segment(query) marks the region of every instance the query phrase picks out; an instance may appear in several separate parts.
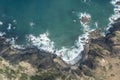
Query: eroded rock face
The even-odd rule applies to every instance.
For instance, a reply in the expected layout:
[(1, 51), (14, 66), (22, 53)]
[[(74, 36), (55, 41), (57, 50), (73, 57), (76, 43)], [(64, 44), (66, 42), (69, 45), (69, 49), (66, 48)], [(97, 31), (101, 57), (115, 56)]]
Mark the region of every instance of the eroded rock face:
[(101, 34), (101, 31), (100, 30), (96, 30), (94, 31), (93, 31), (89, 33), (90, 35), (89, 34), (90, 39), (97, 39), (103, 37)]
[(112, 25), (114, 26), (108, 30), (111, 32), (106, 36), (106, 38), (110, 47), (111, 47), (112, 52), (116, 54), (120, 54), (120, 22), (118, 22)]
[(84, 54), (86, 55), (84, 61), (83, 60), (82, 65), (86, 65), (88, 68), (92, 69), (96, 69), (96, 67), (99, 67), (97, 66), (102, 65), (100, 61), (99, 63), (99, 61), (103, 60), (105, 56), (107, 56), (111, 54), (111, 49), (108, 45), (106, 41), (106, 37), (105, 37), (101, 35), (101, 31), (100, 30), (96, 30), (92, 32), (90, 32), (89, 38), (90, 36), (89, 45), (87, 47), (88, 50), (87, 53)]
[(1, 53), (4, 49), (9, 47), (11, 45), (5, 41), (6, 39), (4, 37), (0, 37), (0, 51)]
[[(86, 56), (85, 59), (82, 64), (83, 65), (85, 65), (90, 68), (93, 69), (97, 68), (99, 66), (103, 65), (103, 63), (104, 61), (107, 62), (104, 58), (111, 55), (120, 55), (120, 22), (118, 22), (114, 24), (111, 25), (114, 26), (109, 29), (110, 33), (105, 36), (105, 37), (100, 34), (102, 33), (98, 30), (91, 32), (90, 35), (89, 45), (88, 49), (89, 49), (86, 54), (87, 58)], [(102, 60), (103, 62), (101, 62)]]
[[(94, 77), (95, 80), (100, 80), (98, 79), (107, 80), (117, 80), (119, 77), (119, 72), (116, 71), (120, 69), (116, 69), (120, 64), (120, 59), (119, 61), (120, 57), (120, 22), (115, 22), (117, 23), (111, 25), (114, 26), (109, 29), (110, 33), (105, 36), (105, 37), (101, 35), (101, 32), (97, 30), (90, 33), (90, 37), (89, 44), (87, 47), (86, 58), (85, 56), (84, 60), (79, 67), (85, 75)], [(114, 57), (112, 56), (115, 55)]]

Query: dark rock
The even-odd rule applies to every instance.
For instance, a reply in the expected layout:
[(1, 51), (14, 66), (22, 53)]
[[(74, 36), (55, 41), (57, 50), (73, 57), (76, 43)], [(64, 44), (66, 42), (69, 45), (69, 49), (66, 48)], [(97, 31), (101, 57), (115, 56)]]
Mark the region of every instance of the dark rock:
[(90, 39), (97, 39), (102, 37), (101, 32), (100, 30), (97, 30), (93, 31), (89, 33), (90, 35), (89, 34)]
[(120, 31), (120, 22), (116, 22), (118, 23), (110, 24), (113, 26), (109, 29), (110, 33), (111, 33), (115, 31)]
[(106, 42), (108, 45), (109, 46), (110, 46), (112, 54), (120, 54), (120, 22), (118, 22), (111, 25), (114, 26), (109, 29), (110, 33), (106, 35)]

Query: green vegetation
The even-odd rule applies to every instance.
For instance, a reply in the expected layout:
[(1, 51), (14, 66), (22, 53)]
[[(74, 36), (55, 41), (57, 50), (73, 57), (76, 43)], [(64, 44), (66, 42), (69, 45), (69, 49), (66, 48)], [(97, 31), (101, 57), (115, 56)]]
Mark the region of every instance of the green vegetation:
[(28, 80), (28, 75), (24, 73), (22, 73), (20, 79), (18, 80)]
[(15, 78), (16, 76), (16, 75), (15, 71), (11, 69), (7, 66), (5, 66), (5, 70), (3, 71), (9, 79)]
[(105, 66), (103, 66), (103, 69), (106, 73), (107, 70)]
[(116, 75), (112, 74), (110, 75), (114, 77)]
[(0, 74), (0, 80), (3, 80), (2, 76)]
[(109, 69), (112, 69), (112, 64), (109, 63)]
[(87, 69), (88, 70), (84, 70), (85, 75), (89, 76), (93, 76), (93, 72), (92, 74), (91, 70)]
[(32, 75), (31, 80), (55, 80), (55, 74), (51, 73), (44, 73), (44, 74), (33, 76)]
[(3, 73), (3, 69), (0, 69), (0, 73)]
[(0, 61), (2, 61), (3, 60), (0, 56)]

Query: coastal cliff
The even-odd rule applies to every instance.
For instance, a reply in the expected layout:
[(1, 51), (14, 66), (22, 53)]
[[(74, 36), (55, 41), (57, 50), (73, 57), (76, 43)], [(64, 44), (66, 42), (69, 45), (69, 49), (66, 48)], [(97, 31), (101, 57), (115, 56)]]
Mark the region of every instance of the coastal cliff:
[(35, 47), (28, 47), (24, 49), (17, 49), (13, 48), (9, 42), (6, 42), (6, 38), (4, 37), (0, 37), (0, 80), (117, 80), (120, 78), (119, 74), (120, 70), (120, 28), (120, 22), (117, 22), (111, 25), (113, 26), (109, 29), (109, 33), (106, 34), (106, 36), (102, 36), (101, 31), (99, 30), (92, 31), (89, 36), (90, 38), (88, 43), (86, 43), (85, 48), (83, 52), (83, 58), (77, 64), (73, 65), (69, 65), (65, 63), (64, 62), (63, 60), (56, 56), (57, 55), (47, 53), (43, 51), (41, 51)]

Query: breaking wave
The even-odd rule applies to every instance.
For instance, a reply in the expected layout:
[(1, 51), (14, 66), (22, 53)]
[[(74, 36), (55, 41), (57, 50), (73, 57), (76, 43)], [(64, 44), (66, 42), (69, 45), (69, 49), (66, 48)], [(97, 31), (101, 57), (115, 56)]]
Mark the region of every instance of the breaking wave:
[[(110, 17), (109, 18), (110, 23), (108, 25), (107, 30), (106, 28), (107, 32), (112, 26), (113, 23), (114, 25), (114, 23), (119, 21), (120, 19), (120, 0), (113, 0), (110, 2), (114, 7), (113, 11), (114, 9), (114, 14), (110, 15), (112, 16)], [(108, 32), (108, 33), (109, 33), (110, 32)]]

